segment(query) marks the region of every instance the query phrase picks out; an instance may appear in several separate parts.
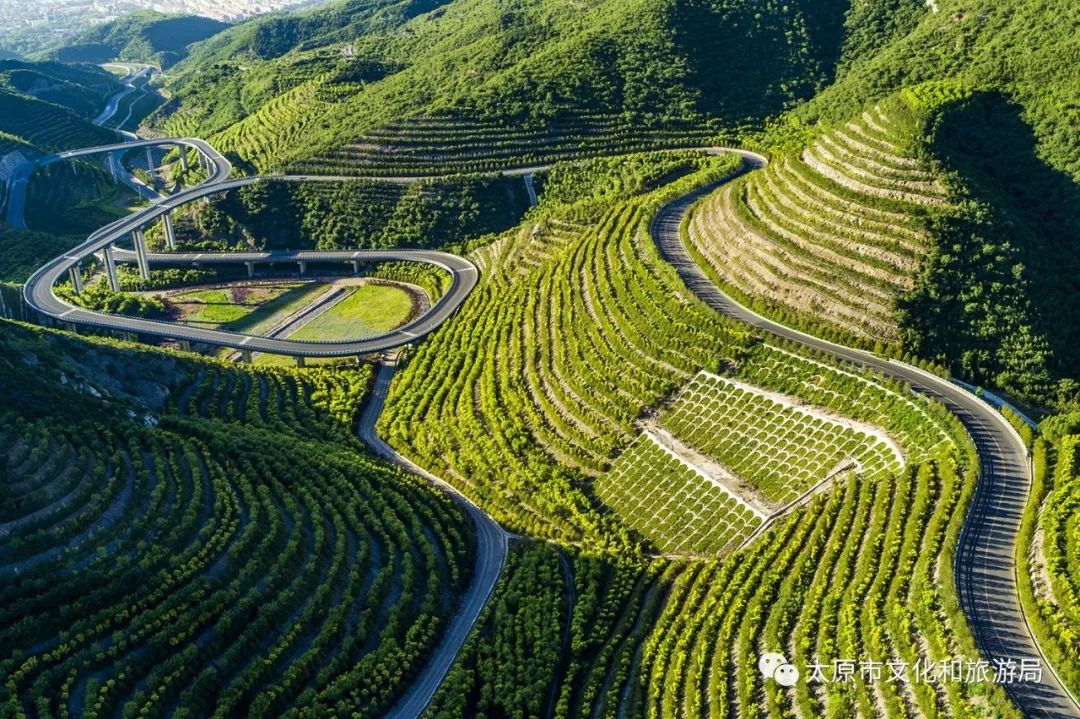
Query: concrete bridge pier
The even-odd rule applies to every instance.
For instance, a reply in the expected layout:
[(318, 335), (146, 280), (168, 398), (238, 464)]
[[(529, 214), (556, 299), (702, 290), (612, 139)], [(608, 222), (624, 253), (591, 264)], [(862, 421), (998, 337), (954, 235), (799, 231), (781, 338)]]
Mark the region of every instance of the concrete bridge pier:
[(252, 353), (250, 350), (242, 349), (240, 352), (240, 358), (243, 363), (251, 364), (253, 360)]
[(352, 260), (353, 273), (355, 274), (359, 274), (360, 272), (360, 262), (357, 260)]
[(119, 292), (119, 284), (117, 274), (115, 259), (113, 254), (111, 245), (107, 245), (103, 250), (105, 268), (110, 289), (114, 292)]
[(182, 171), (187, 172), (189, 169), (189, 163), (187, 155), (187, 147), (183, 145), (176, 145), (179, 149), (179, 153), (180, 163)]
[(179, 340), (179, 346), (182, 351), (189, 352), (191, 351), (190, 341), (186, 340)]
[(151, 187), (157, 187), (157, 179), (155, 171), (155, 166), (153, 156), (152, 147), (148, 146), (146, 149), (146, 155), (148, 170), (151, 180)]
[(144, 280), (148, 280), (150, 276), (144, 235), (141, 229), (136, 229), (132, 231), (132, 238), (135, 250), (137, 263), (140, 275)]
[(163, 228), (166, 245), (168, 249), (173, 251), (176, 249), (175, 234), (174, 227), (172, 222), (170, 213), (167, 212), (162, 215)]
[(250, 261), (244, 263), (247, 271), (247, 277), (250, 278), (254, 277), (255, 267), (255, 263)]
[(299, 274), (303, 275), (306, 274), (307, 269), (307, 265), (306, 261), (300, 260), (298, 262), (299, 270)]
[(296, 366), (301, 368), (305, 367), (305, 358), (302, 356), (295, 356)]
[(70, 267), (68, 271), (73, 290), (76, 295), (80, 295), (83, 291), (83, 283), (79, 265), (77, 264), (71, 267)]

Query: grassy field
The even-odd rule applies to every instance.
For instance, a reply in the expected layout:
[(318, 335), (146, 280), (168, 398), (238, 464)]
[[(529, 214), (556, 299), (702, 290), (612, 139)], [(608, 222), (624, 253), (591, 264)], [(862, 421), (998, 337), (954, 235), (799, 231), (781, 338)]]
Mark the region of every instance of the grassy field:
[(402, 325), (410, 316), (413, 306), (411, 294), (399, 287), (375, 284), (364, 284), (347, 290), (349, 296), (321, 314), (289, 336), (290, 339), (311, 341), (320, 340), (349, 340), (383, 333)]
[(168, 300), (177, 312), (176, 320), (197, 326), (257, 333), (269, 331), (285, 317), (297, 311), (317, 298), (326, 288), (325, 283), (299, 283), (257, 287), (201, 289), (169, 296)]

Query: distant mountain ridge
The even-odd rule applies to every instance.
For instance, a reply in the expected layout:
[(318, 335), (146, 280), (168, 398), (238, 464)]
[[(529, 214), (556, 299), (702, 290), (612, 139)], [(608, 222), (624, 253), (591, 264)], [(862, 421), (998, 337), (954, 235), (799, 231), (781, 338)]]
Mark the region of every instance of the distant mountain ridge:
[(166, 15), (151, 11), (129, 14), (115, 21), (88, 29), (47, 54), (51, 58), (68, 63), (90, 63), (97, 64), (117, 60), (150, 63), (166, 69), (186, 57), (190, 45), (211, 37), (230, 26), (226, 23), (206, 17)]

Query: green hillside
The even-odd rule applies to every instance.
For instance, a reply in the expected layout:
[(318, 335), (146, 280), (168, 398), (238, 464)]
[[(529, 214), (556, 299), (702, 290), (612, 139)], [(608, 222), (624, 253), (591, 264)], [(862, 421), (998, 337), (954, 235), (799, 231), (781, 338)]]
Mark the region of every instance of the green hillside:
[(66, 107), (19, 93), (0, 89), (0, 131), (44, 152), (108, 144), (117, 140), (116, 133), (93, 124), (90, 120)]
[[(148, 58), (167, 66), (168, 101), (147, 118), (149, 132), (203, 136), (243, 174), (331, 174), (318, 183), (269, 178), (173, 211), (178, 248), (185, 251), (436, 247), (467, 256), (477, 271), (475, 287), (439, 326), (381, 360), (377, 382), (369, 356), (303, 370), (273, 366), (293, 359), (262, 354), (250, 365), (0, 322), (0, 715), (381, 717), (413, 682), (459, 604), (482, 544), (459, 507), (416, 476), (375, 458), (355, 435), (362, 404), (387, 392), (374, 430), (399, 458), (436, 476), (513, 535), (499, 582), (423, 716), (695, 719), (699, 717), (1017, 719), (1019, 697), (984, 673), (962, 680), (888, 681), (888, 665), (957, 667), (985, 649), (964, 611), (985, 606), (996, 637), (1029, 626), (1070, 689), (1080, 685), (1080, 5), (1073, 0), (351, 0), (226, 26), (145, 13), (88, 32), (60, 56)], [(158, 267), (146, 281), (127, 266), (116, 294), (89, 262), (80, 304), (254, 333), (288, 314), (295, 336), (317, 341), (364, 331), (355, 320), (395, 309), (348, 300), (298, 311), (323, 290), (297, 286), (292, 262), (218, 271)], [(86, 121), (115, 84), (92, 68), (0, 62), (0, 157), (78, 146), (113, 136)], [(96, 164), (56, 163), (28, 192), (32, 233), (0, 229), (0, 280), (19, 281), (41, 260), (124, 209)], [(852, 355), (767, 334), (717, 309), (657, 231), (679, 231), (693, 263), (733, 299), (795, 328), (987, 387), (1044, 420), (1038, 433), (1010, 408), (1001, 427), (950, 394), (922, 394)], [(784, 684), (763, 677), (758, 657), (779, 650), (798, 667), (878, 664), (882, 675)], [(370, 275), (423, 285), (435, 300), (462, 280), (401, 261), (372, 267)], [(1014, 545), (1023, 620), (984, 569), (1008, 570)], [(1024, 505), (1028, 456), (1000, 441), (1010, 424), (1031, 449), (1033, 483), (1017, 537), (1009, 521)], [(21, 312), (14, 285), (1, 284), (0, 315)], [(691, 209), (680, 229), (660, 210), (681, 197)], [(256, 287), (274, 273), (278, 294), (255, 310)], [(149, 287), (183, 291), (172, 316)], [(756, 151), (757, 155), (702, 150), (722, 143)], [(163, 249), (163, 228), (147, 228), (150, 249)]]
[(120, 87), (114, 76), (98, 68), (72, 66), (51, 62), (25, 62), (11, 60), (0, 63), (0, 157), (13, 149), (27, 149), (19, 144), (32, 146), (44, 152), (115, 142), (116, 134), (94, 125), (89, 121), (99, 113), (107, 98)]
[[(248, 56), (201, 61), (198, 53), (180, 66), (172, 88), (177, 96), (161, 126), (216, 136), (222, 147), (262, 168), (300, 162), (340, 166), (329, 159), (343, 146), (369, 144), (364, 135), (427, 117), (469, 125), (448, 135), (445, 145), (472, 135), (483, 142), (485, 126), (500, 123), (523, 140), (564, 132), (556, 123), (571, 123), (577, 131), (599, 135), (573, 140), (576, 147), (621, 137), (632, 126), (638, 135), (662, 134), (656, 141), (669, 145), (709, 127), (733, 133), (741, 124), (780, 112), (825, 86), (832, 78), (842, 48), (845, 2), (687, 2), (671, 0), (601, 0), (573, 6), (554, 1), (494, 4), (491, 0), (462, 0), (414, 17), (400, 9), (361, 21), (363, 33), (345, 38), (332, 33), (306, 39), (278, 59), (260, 61)], [(309, 22), (344, 11), (349, 5), (336, 5), (305, 16)], [(766, 48), (758, 61), (740, 50), (750, 46)], [(424, 124), (404, 133), (425, 137)]]
[(0, 548), (0, 636), (6, 649), (0, 668), (5, 679), (0, 705), (83, 715), (150, 713), (194, 716), (245, 713), (380, 716), (402, 692), (438, 638), (471, 572), (471, 530), (461, 511), (440, 492), (366, 456), (350, 427), (371, 375), (370, 365), (332, 373), (322, 370), (241, 369), (207, 360), (65, 337), (5, 322), (0, 335), (0, 390), (6, 399), (0, 436), (0, 517), (6, 537)]
[(114, 75), (94, 67), (75, 66), (52, 62), (31, 63), (9, 60), (0, 62), (0, 85), (11, 91), (63, 106), (84, 117), (93, 117), (99, 112), (107, 97), (120, 88)]
[(166, 68), (175, 64), (187, 55), (189, 46), (213, 36), (229, 26), (225, 23), (205, 17), (164, 15), (156, 12), (144, 11), (126, 15), (117, 20), (94, 27), (67, 40), (59, 47), (49, 52), (49, 56), (64, 63), (102, 63), (115, 60), (150, 63)]

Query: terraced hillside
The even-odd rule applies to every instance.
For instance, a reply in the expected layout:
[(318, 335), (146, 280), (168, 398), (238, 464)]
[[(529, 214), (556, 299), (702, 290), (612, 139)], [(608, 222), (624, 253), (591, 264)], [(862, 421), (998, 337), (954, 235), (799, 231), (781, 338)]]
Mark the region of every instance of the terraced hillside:
[[(473, 238), (515, 227), (529, 206), (528, 190), (521, 178), (461, 177), (443, 180), (425, 180), (409, 184), (360, 180), (345, 182), (263, 182), (228, 193), (206, 205), (189, 205), (176, 212), (176, 237), (180, 247), (193, 250), (225, 250), (237, 247), (337, 249), (371, 249), (393, 247), (432, 247), (463, 244)], [(156, 227), (150, 235), (153, 246), (164, 246), (163, 233)]]
[[(626, 715), (662, 717), (771, 715), (776, 716), (1021, 716), (1006, 700), (1002, 688), (988, 681), (914, 680), (915, 662), (980, 656), (956, 600), (950, 559), (974, 482), (974, 466), (947, 460), (910, 468), (892, 482), (851, 477), (834, 492), (820, 495), (757, 541), (723, 561), (689, 564), (671, 589), (667, 605), (645, 647), (640, 672), (644, 697)], [(763, 680), (757, 659), (765, 651), (779, 651), (803, 671), (803, 679), (790, 689)], [(836, 660), (864, 656), (879, 662), (880, 676), (855, 674), (851, 681), (836, 681)], [(908, 681), (885, 681), (906, 662)]]
[(112, 131), (101, 128), (66, 108), (25, 95), (0, 90), (0, 130), (44, 151), (79, 148), (116, 142), (116, 134)]
[[(596, 226), (578, 226), (549, 218), (480, 250), (472, 257), (481, 268), (482, 282), (451, 320), (421, 345), (396, 376), (379, 433), (406, 455), (461, 488), (504, 524), (545, 536), (573, 538), (605, 531), (582, 487), (583, 478), (605, 472), (615, 449), (636, 436), (634, 422), (642, 408), (671, 393), (702, 367), (717, 369), (720, 358), (737, 351), (747, 340), (745, 332), (724, 322), (676, 287), (677, 278), (640, 234), (648, 212), (643, 199), (614, 206)], [(730, 158), (716, 158), (715, 173), (724, 173), (735, 162)], [(673, 335), (664, 329), (677, 318), (683, 331)]]
[(28, 62), (12, 60), (0, 60), (0, 88), (12, 92), (66, 108), (83, 118), (94, 117), (110, 95), (120, 88), (114, 75), (96, 67), (67, 65), (54, 62)]
[[(404, 126), (414, 142), (426, 140), (409, 126), (417, 122), (462, 124), (460, 131), (496, 127), (479, 155), (463, 135), (451, 145), (426, 142), (432, 150), (478, 166), (504, 162), (508, 154), (541, 154), (521, 147), (528, 133), (544, 153), (584, 150), (594, 155), (619, 145), (645, 146), (641, 140), (682, 144), (702, 134), (734, 136), (736, 129), (777, 113), (827, 83), (841, 53), (846, 2), (807, 0), (715, 3), (662, 0), (605, 0), (572, 6), (552, 0), (507, 5), (491, 0), (458, 0), (451, 2), (338, 4), (300, 16), (256, 21), (221, 33), (174, 69), (170, 87), (175, 98), (159, 115), (159, 125), (208, 137), (220, 150), (233, 151), (260, 171), (281, 167), (354, 173), (367, 162), (386, 162), (367, 146), (393, 141)], [(738, 42), (717, 41), (726, 28), (737, 28)], [(408, 163), (433, 169), (431, 159), (407, 157)], [(423, 147), (401, 148), (406, 155), (430, 155)], [(769, 47), (754, 59), (747, 47)], [(569, 143), (547, 135), (571, 135)], [(727, 81), (714, 70), (727, 67)]]
[(827, 491), (830, 485), (855, 474), (872, 480), (897, 476), (908, 461), (920, 462), (949, 453), (955, 447), (948, 421), (939, 408), (907, 395), (904, 389), (777, 348), (760, 345), (739, 364), (738, 374), (747, 380), (698, 373), (657, 419), (645, 424), (643, 432), (594, 484), (597, 496), (619, 519), (666, 555), (714, 556), (742, 545), (767, 520), (771, 520), (812, 491)]
[(644, 432), (623, 451), (610, 470), (595, 482), (595, 492), (617, 517), (666, 555), (706, 556), (731, 550), (749, 538), (767, 516), (762, 505), (739, 491), (736, 478), (722, 466), (694, 456), (687, 456), (685, 448), (654, 432)]
[(513, 547), (496, 594), (424, 717), (447, 719), (476, 715), (533, 716), (558, 715), (572, 717), (610, 716), (623, 711), (628, 693), (639, 691), (637, 658), (665, 604), (671, 582), (680, 569), (662, 560), (640, 561), (624, 556), (618, 559), (561, 549), (542, 542), (520, 542)]
[(1035, 470), (1032, 494), (1023, 522), (1018, 560), (1021, 594), (1027, 615), (1042, 646), (1064, 682), (1075, 693), (1080, 687), (1080, 654), (1077, 650), (1080, 633), (1080, 574), (1077, 563), (1080, 552), (1077, 530), (1077, 507), (1080, 502), (1080, 434), (1076, 433), (1076, 416), (1063, 415), (1060, 419), (1050, 419), (1041, 426), (1045, 436), (1036, 442), (1034, 457)]
[(699, 146), (708, 143), (711, 133), (698, 125), (650, 131), (616, 116), (586, 115), (565, 118), (536, 129), (493, 121), (471, 120), (453, 115), (416, 118), (395, 122), (368, 132), (353, 141), (322, 155), (291, 165), (294, 171), (350, 175), (419, 176), (498, 171), (506, 168), (535, 166), (561, 160), (640, 152), (658, 148)]
[(371, 373), (367, 367), (344, 372), (257, 370), (83, 342), (5, 324), (0, 384), (7, 399), (0, 434), (3, 493), (0, 507), (0, 636), (7, 650), (0, 664), (4, 705), (13, 711), (93, 716), (237, 713), (269, 716), (382, 715), (423, 664), (469, 578), (471, 531), (461, 512), (440, 493), (366, 457), (350, 430)]
[(697, 207), (687, 225), (688, 237), (717, 280), (728, 292), (768, 311), (807, 322), (809, 317), (843, 330), (847, 335), (896, 343), (900, 335), (896, 312), (896, 301), (913, 287), (931, 247), (926, 227), (929, 214), (946, 203), (946, 191), (920, 156), (917, 141), (920, 120), (902, 97), (894, 97), (873, 106), (852, 121), (823, 134), (806, 149), (775, 158), (766, 169), (720, 189)]
[[(612, 468), (612, 460), (638, 436), (641, 414), (672, 395), (702, 369), (714, 372), (738, 359), (739, 379), (767, 390), (787, 393), (855, 420), (883, 426), (902, 447), (916, 434), (912, 449), (920, 459), (935, 452), (943, 439), (936, 410), (912, 401), (894, 387), (864, 392), (853, 373), (786, 373), (772, 355), (752, 353), (746, 333), (712, 313), (691, 296), (648, 241), (645, 229), (654, 201), (702, 178), (701, 174), (671, 184), (657, 193), (618, 203), (593, 225), (572, 225), (553, 214), (475, 254), (484, 280), (454, 319), (422, 345), (396, 378), (380, 430), (400, 450), (461, 488), (504, 523), (544, 535), (567, 537), (593, 534), (621, 524), (597, 505), (592, 481)], [(889, 416), (896, 410), (922, 412), (931, 430), (905, 428), (905, 420)], [(878, 391), (873, 403), (846, 401), (847, 385), (854, 385), (853, 395), (864, 400)], [(730, 160), (717, 159), (714, 175), (730, 169)], [(789, 490), (772, 487), (775, 502), (791, 496)], [(677, 523), (673, 515), (656, 521)]]
[[(585, 650), (572, 629), (562, 651), (571, 667), (588, 666), (593, 653), (619, 657), (617, 671), (595, 673), (585, 703), (558, 704), (566, 716), (845, 716), (1006, 716), (1015, 716), (1001, 688), (990, 682), (888, 685), (860, 678), (837, 685), (805, 682), (789, 690), (763, 680), (756, 661), (763, 651), (781, 650), (804, 668), (854, 655), (909, 664), (979, 656), (959, 606), (951, 570), (957, 539), (974, 487), (978, 461), (957, 420), (941, 407), (873, 374), (739, 336), (717, 315), (710, 316), (656, 255), (647, 227), (656, 203), (706, 180), (706, 173), (677, 181), (654, 193), (617, 202), (596, 224), (572, 225), (551, 216), (477, 254), (485, 279), (457, 316), (419, 348), (394, 384), (383, 429), (399, 449), (447, 478), (504, 521), (543, 535), (584, 540), (601, 556), (636, 556), (646, 563), (648, 551), (684, 555), (658, 564), (656, 585), (616, 615), (646, 623), (646, 632)], [(539, 628), (508, 617), (488, 619), (480, 630), (496, 648), (474, 647), (447, 688), (439, 717), (471, 704), (492, 681), (515, 689), (541, 715), (551, 704), (530, 677), (495, 676), (480, 656), (512, 666), (512, 649), (496, 639), (511, 627), (527, 626), (538, 676), (559, 676), (560, 668), (541, 665), (554, 638), (539, 639)], [(841, 473), (741, 549), (739, 540), (763, 519), (741, 492), (723, 490), (703, 476), (701, 459), (731, 463), (782, 501), (816, 479), (798, 474), (803, 467), (825, 476), (849, 453), (864, 452), (865, 471)], [(799, 447), (798, 456), (770, 479), (766, 462), (741, 456), (795, 419), (823, 435), (796, 433), (769, 455), (782, 459), (784, 449)], [(536, 621), (557, 621), (558, 601), (536, 590)], [(603, 511), (604, 492), (622, 492), (628, 503), (621, 514)], [(695, 434), (717, 416), (731, 425)], [(629, 553), (619, 537), (623, 532), (645, 553)], [(697, 456), (672, 451), (665, 439), (693, 449)], [(704, 407), (706, 393), (716, 389), (717, 406)], [(639, 613), (658, 597), (663, 598), (652, 613)], [(815, 443), (836, 436), (807, 452), (804, 437)], [(545, 341), (546, 333), (561, 333), (561, 342)], [(560, 702), (578, 694), (557, 693)]]

